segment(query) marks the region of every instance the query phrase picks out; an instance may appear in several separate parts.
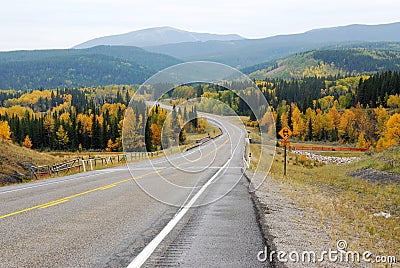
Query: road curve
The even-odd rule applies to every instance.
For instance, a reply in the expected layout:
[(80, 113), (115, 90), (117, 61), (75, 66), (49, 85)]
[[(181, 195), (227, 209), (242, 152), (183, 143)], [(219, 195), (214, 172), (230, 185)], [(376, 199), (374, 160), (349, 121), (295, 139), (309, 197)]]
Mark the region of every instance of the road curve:
[(245, 131), (219, 117), (213, 118), (225, 127), (225, 131), (222, 136), (195, 149), (175, 156), (129, 164), (130, 172), (125, 166), (78, 174), (20, 185), (0, 188), (0, 201), (2, 205), (0, 209), (0, 267), (125, 267), (138, 257), (154, 238), (186, 207), (187, 211), (143, 262), (144, 267), (180, 266), (185, 267), (264, 267), (268, 264), (262, 264), (257, 261), (257, 253), (265, 247), (250, 194), (247, 192), (248, 183), (242, 175), (242, 165)]

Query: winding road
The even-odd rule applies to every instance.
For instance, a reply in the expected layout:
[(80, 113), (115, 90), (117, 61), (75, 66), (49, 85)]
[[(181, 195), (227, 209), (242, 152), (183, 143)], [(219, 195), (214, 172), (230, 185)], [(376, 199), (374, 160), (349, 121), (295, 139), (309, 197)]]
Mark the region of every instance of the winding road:
[(192, 150), (176, 155), (133, 163), (123, 166), (0, 188), (0, 267), (196, 267), (269, 267), (268, 263), (258, 263), (257, 253), (264, 248), (264, 242), (251, 196), (248, 191), (248, 181), (243, 175), (243, 157), (246, 132), (223, 118), (210, 118), (224, 126), (223, 135)]

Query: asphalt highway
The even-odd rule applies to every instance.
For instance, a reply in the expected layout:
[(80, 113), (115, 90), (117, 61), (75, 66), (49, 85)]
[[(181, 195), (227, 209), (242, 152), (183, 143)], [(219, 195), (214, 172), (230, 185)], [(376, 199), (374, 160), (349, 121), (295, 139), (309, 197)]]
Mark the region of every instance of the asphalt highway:
[(216, 116), (215, 120), (224, 127), (223, 135), (199, 147), (181, 154), (129, 164), (129, 169), (125, 166), (94, 171), (18, 185), (0, 188), (0, 267), (128, 267), (177, 267), (267, 267), (269, 264), (257, 262), (257, 253), (264, 248), (264, 243), (248, 188), (248, 183), (242, 174), (245, 131), (223, 119)]

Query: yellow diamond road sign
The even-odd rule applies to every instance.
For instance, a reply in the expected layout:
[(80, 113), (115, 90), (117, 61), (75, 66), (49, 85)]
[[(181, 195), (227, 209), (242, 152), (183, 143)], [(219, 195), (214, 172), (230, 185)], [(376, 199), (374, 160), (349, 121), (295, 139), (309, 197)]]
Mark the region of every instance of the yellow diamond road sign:
[(278, 134), (286, 141), (293, 133), (292, 132), (290, 129), (291, 128), (285, 127), (283, 127), (279, 132)]

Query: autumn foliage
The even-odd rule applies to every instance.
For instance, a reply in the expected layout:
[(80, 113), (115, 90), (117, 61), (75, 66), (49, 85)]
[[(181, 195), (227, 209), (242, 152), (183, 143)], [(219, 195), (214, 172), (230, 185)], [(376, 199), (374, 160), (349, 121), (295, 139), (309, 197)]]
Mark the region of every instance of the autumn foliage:
[(6, 140), (10, 140), (11, 134), (10, 128), (8, 124), (8, 122), (4, 121), (0, 121), (0, 139)]

